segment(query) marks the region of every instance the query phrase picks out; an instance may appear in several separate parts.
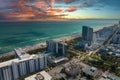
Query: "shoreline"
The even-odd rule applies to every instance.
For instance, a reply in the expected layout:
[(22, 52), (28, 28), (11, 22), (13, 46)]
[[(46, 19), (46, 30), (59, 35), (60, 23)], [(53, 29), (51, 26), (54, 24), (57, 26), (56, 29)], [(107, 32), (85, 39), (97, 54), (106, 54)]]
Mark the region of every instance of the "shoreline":
[[(31, 46), (27, 46), (21, 48), (26, 52), (30, 51), (41, 48), (46, 47), (46, 42), (45, 41)], [(63, 41), (69, 41), (76, 38), (81, 37), (81, 34), (73, 34), (69, 36), (66, 36), (58, 38), (52, 39), (54, 40), (61, 41), (65, 42)], [(4, 56), (13, 55), (15, 54), (14, 51), (11, 51), (6, 53), (0, 54), (0, 58)]]
[[(31, 46), (27, 46), (21, 48), (26, 52), (34, 50), (41, 48), (46, 47), (46, 42), (45, 41)], [(73, 39), (81, 37), (81, 33), (76, 33), (78, 34), (73, 34), (71, 35), (58, 38), (52, 39), (54, 40), (61, 41), (66, 42), (64, 41), (69, 41)], [(0, 58), (5, 56), (14, 55), (15, 54), (14, 51), (11, 51), (6, 53), (0, 54)], [(103, 29), (107, 27), (107, 28), (112, 26), (114, 25), (108, 25), (110, 26), (106, 26), (94, 29), (94, 32), (96, 32)]]

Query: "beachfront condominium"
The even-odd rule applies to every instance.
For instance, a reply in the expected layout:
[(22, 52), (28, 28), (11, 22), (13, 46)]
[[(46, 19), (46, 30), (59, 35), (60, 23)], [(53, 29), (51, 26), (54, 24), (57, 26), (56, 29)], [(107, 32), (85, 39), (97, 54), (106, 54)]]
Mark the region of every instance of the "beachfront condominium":
[(97, 39), (97, 34), (95, 33), (93, 33), (93, 41), (91, 42), (96, 43)]
[(85, 41), (89, 44), (87, 45), (91, 45), (93, 41), (93, 28), (91, 28), (87, 26), (83, 26), (82, 31), (82, 37), (83, 41)]
[(19, 58), (17, 58), (7, 61), (0, 63), (0, 80), (19, 80), (20, 77), (28, 74), (33, 73), (37, 71), (41, 70), (47, 67), (47, 55), (44, 54), (30, 55), (26, 53), (23, 54), (23, 52), (22, 54), (20, 50), (22, 49), (17, 49), (19, 50), (15, 50), (15, 51)]
[(120, 27), (120, 20), (118, 23), (118, 27)]
[[(115, 44), (120, 44), (120, 27), (118, 27), (116, 35), (114, 36), (111, 42)], [(120, 25), (120, 24), (119, 23), (119, 25)]]
[(56, 41), (54, 40), (48, 40), (50, 41), (46, 41), (47, 46), (47, 50), (48, 52), (52, 52), (61, 56), (64, 56), (66, 52), (67, 46), (65, 43)]

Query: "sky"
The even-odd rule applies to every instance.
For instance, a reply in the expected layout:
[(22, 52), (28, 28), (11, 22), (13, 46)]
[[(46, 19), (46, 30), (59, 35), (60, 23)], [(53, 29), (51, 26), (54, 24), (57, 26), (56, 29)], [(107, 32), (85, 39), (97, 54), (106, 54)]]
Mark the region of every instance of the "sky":
[(120, 0), (0, 0), (0, 20), (44, 20), (65, 19), (120, 19)]

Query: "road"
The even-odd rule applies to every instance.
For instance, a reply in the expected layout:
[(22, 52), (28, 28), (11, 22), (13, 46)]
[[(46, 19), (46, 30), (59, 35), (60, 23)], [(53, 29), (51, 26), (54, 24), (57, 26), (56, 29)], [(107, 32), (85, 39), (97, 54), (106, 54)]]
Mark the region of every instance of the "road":
[(103, 43), (104, 44), (100, 46), (100, 47), (93, 51), (90, 51), (88, 54), (89, 56), (96, 53), (97, 52), (103, 47), (109, 44), (118, 31), (117, 29), (116, 29), (113, 34), (111, 34), (107, 40)]

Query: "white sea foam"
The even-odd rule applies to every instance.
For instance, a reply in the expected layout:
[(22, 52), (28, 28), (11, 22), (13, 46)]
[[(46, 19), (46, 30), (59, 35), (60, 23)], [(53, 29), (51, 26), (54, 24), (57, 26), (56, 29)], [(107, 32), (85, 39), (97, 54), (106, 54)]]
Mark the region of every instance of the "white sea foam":
[(39, 38), (31, 40), (28, 42), (34, 41), (38, 41), (48, 39), (50, 37), (46, 37), (42, 38)]
[(50, 37), (46, 37), (42, 38), (38, 38), (26, 41), (22, 42), (21, 41), (21, 45), (23, 43), (35, 42), (36, 41), (45, 40), (49, 38)]

